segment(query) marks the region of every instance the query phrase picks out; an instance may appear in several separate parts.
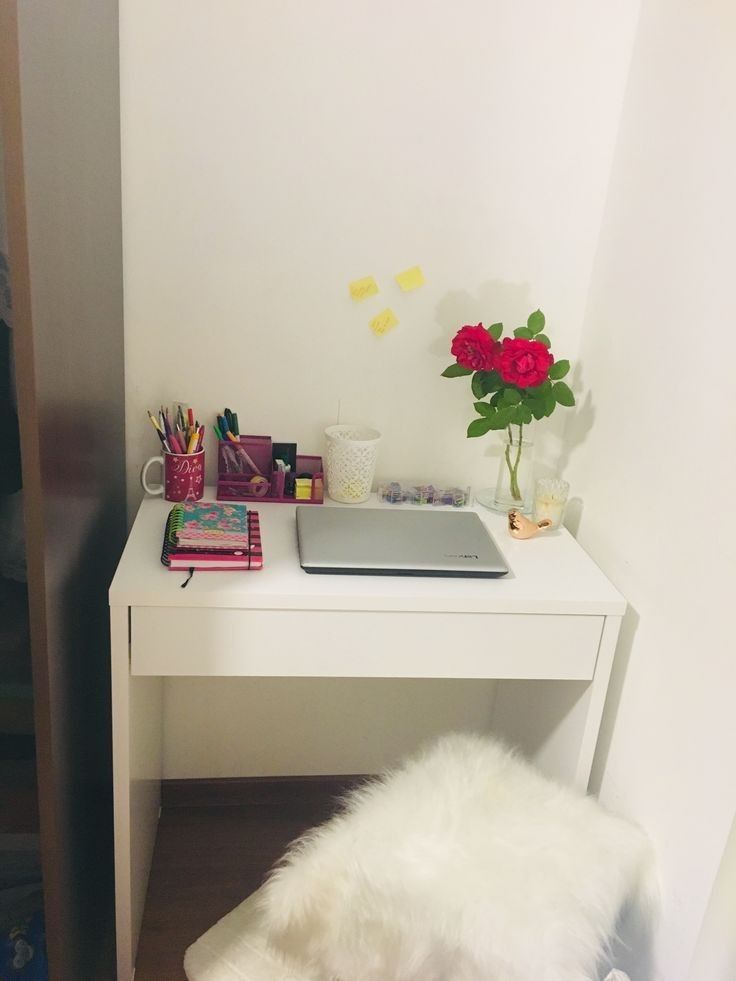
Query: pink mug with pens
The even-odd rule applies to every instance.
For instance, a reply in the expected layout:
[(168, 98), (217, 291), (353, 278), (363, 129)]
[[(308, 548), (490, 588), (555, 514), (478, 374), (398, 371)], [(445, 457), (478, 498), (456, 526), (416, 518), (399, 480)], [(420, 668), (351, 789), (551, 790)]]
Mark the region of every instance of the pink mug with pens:
[[(181, 454), (165, 452), (162, 456), (155, 456), (146, 461), (140, 473), (141, 484), (146, 493), (153, 495), (162, 495), (166, 501), (177, 502), (186, 500), (197, 501), (203, 499), (204, 487), (205, 453), (203, 448), (198, 451), (187, 454)], [(151, 486), (147, 479), (149, 467), (158, 461), (163, 467), (163, 483)]]

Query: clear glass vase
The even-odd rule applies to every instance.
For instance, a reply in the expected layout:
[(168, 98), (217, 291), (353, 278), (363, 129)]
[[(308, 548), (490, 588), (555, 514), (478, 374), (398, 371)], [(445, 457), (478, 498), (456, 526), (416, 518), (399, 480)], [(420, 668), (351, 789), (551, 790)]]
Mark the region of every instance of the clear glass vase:
[(531, 426), (511, 425), (504, 432), (504, 445), (499, 467), (494, 499), (494, 508), (505, 512), (514, 508), (527, 512), (531, 511), (533, 502), (533, 453), (534, 447)]

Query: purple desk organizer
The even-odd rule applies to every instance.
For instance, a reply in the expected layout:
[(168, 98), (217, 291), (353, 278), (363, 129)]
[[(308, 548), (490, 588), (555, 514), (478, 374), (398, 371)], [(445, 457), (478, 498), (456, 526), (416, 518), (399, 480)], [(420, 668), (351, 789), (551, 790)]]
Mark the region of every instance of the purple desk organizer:
[(272, 453), (272, 439), (268, 436), (240, 436), (237, 444), (229, 440), (218, 441), (218, 464), (217, 501), (227, 500), (307, 504), (322, 504), (324, 499), (324, 478), (322, 457), (297, 455), (295, 476), (306, 472), (312, 476), (311, 496), (305, 499), (284, 494), (286, 473), (273, 468)]

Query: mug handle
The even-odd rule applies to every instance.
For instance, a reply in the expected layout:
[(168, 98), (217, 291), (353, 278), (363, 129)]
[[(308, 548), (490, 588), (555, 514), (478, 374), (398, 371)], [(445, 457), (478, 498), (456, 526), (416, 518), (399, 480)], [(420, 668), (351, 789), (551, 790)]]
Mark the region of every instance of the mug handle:
[(163, 495), (164, 491), (164, 487), (163, 483), (151, 487), (147, 482), (147, 475), (148, 469), (152, 464), (157, 462), (161, 464), (163, 477), (164, 458), (161, 456), (155, 456), (148, 459), (141, 469), (140, 480), (142, 486), (145, 492), (151, 495)]

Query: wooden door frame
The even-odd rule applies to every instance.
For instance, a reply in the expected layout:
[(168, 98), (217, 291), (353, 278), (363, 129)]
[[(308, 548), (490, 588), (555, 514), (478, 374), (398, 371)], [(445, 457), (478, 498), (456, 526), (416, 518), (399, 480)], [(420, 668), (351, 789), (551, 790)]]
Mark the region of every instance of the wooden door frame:
[[(119, 117), (117, 57), (117, 0), (0, 0), (0, 98), (16, 374), (25, 514), (42, 869), (49, 969), (52, 981), (105, 980), (114, 976), (109, 627), (106, 591), (125, 540), (124, 416)], [(95, 161), (93, 176), (78, 177), (78, 164)], [(73, 353), (58, 371), (59, 352)], [(66, 307), (54, 305), (60, 293), (68, 294)]]
[(13, 309), (12, 331), (21, 444), (30, 627), (36, 745), (36, 760), (45, 917), (49, 960), (51, 964), (63, 963), (62, 905), (60, 865), (58, 816), (53, 799), (53, 757), (46, 610), (43, 598), (45, 594), (45, 568), (43, 559), (42, 494), (39, 423), (34, 378), (35, 368), (26, 210), (17, 12), (17, 0), (0, 0), (0, 124), (2, 128), (3, 166)]

